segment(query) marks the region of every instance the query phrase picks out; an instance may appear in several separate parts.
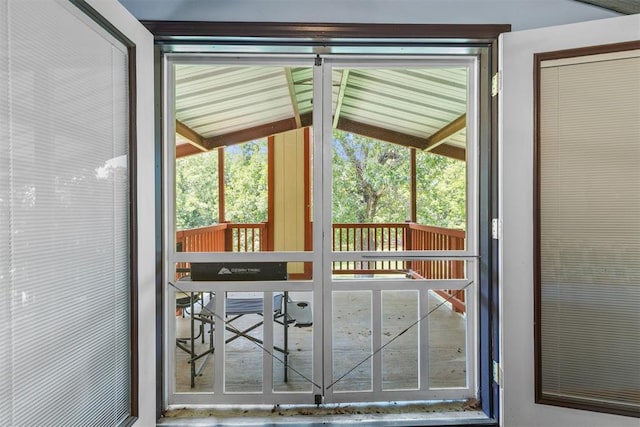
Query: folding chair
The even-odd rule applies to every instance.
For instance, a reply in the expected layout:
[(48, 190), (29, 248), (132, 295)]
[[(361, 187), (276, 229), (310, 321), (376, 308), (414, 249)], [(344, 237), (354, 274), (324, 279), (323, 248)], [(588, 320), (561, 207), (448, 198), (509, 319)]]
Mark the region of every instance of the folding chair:
[[(201, 375), (209, 355), (215, 353), (214, 334), (216, 323), (224, 319), (225, 329), (232, 335), (225, 339), (225, 345), (239, 339), (244, 338), (260, 346), (264, 346), (264, 341), (249, 334), (264, 324), (264, 299), (260, 297), (244, 298), (228, 297), (225, 302), (225, 316), (217, 316), (215, 312), (216, 297), (212, 295), (200, 311), (192, 315), (192, 336), (190, 349), (178, 344), (180, 348), (190, 353), (191, 388), (195, 386), (195, 378)], [(293, 301), (288, 297), (288, 292), (273, 295), (273, 310), (272, 319), (277, 323), (283, 326), (283, 347), (273, 345), (273, 349), (283, 354), (285, 366), (288, 366), (288, 327), (295, 323), (295, 326), (311, 326), (312, 322), (311, 307), (309, 303)], [(247, 315), (259, 315), (261, 319), (247, 327), (236, 327), (233, 323)], [(209, 341), (208, 348), (198, 354), (195, 350), (195, 340), (201, 337), (204, 344), (207, 326)], [(288, 370), (284, 369), (284, 382), (288, 381)], [(196, 332), (195, 321), (201, 324)], [(198, 361), (203, 357), (204, 361), (197, 367)], [(295, 314), (300, 320), (296, 319)]]
[[(195, 377), (199, 376), (209, 356), (214, 353), (214, 333), (216, 320), (225, 319), (225, 330), (233, 334), (225, 340), (225, 345), (239, 338), (244, 338), (261, 346), (265, 343), (261, 340), (249, 334), (264, 324), (264, 298), (248, 298), (226, 297), (224, 317), (215, 314), (215, 295), (210, 292), (208, 302), (203, 298), (199, 300), (202, 307), (198, 313), (195, 309), (196, 293), (192, 293), (189, 299), (191, 311), (191, 330), (190, 347), (185, 346), (186, 341), (178, 342), (178, 347), (190, 354), (191, 387), (195, 387)], [(287, 280), (287, 262), (271, 262), (249, 263), (238, 262), (234, 263), (190, 263), (190, 277), (181, 278), (180, 281), (201, 281)], [(308, 302), (291, 301), (287, 292), (274, 294), (272, 319), (283, 327), (284, 340), (283, 347), (274, 346), (274, 350), (283, 354), (285, 366), (288, 366), (288, 326), (294, 323), (298, 326), (310, 326), (312, 322), (311, 307)], [(237, 328), (232, 323), (246, 315), (256, 315), (261, 316), (260, 320), (245, 328)], [(208, 325), (209, 344), (207, 349), (199, 353), (195, 352), (195, 340), (199, 338), (205, 343), (205, 330)], [(285, 368), (284, 381), (288, 381), (288, 372)], [(201, 358), (205, 358), (198, 369), (196, 365)], [(196, 335), (196, 322), (200, 323)]]

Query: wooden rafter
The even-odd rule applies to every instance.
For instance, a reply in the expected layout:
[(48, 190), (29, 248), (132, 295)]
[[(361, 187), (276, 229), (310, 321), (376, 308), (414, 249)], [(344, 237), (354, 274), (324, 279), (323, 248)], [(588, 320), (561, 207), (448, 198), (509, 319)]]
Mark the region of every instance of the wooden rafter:
[(179, 158), (197, 154), (199, 154), (203, 153), (203, 151), (193, 145), (189, 144), (181, 144), (176, 146), (175, 151), (176, 158)]
[(448, 138), (452, 136), (466, 127), (466, 114), (462, 114), (462, 115), (439, 130), (427, 139), (427, 144), (425, 148), (428, 151), (432, 151), (437, 147), (445, 142)]
[[(337, 128), (344, 131), (351, 132), (376, 139), (422, 150), (427, 149), (428, 139), (421, 138), (411, 135), (351, 120), (344, 118), (339, 119)], [(429, 151), (435, 154), (441, 155), (463, 161), (466, 159), (466, 153), (464, 148), (455, 147), (442, 143), (432, 147)]]
[(294, 82), (291, 67), (285, 67), (284, 71), (291, 100), (292, 109), (294, 114), (294, 119), (298, 128), (302, 127), (301, 123), (300, 116)]
[(337, 128), (344, 96), (347, 84), (349, 73), (349, 69), (344, 69), (342, 72), (341, 81), (339, 89), (338, 98), (337, 96), (336, 106), (333, 118), (333, 128)]
[(201, 151), (207, 151), (207, 149), (203, 143), (203, 137), (198, 133), (183, 123), (176, 119), (175, 128), (176, 132), (183, 137), (193, 146), (197, 148)]
[(344, 118), (340, 118), (336, 128), (348, 132), (352, 132), (361, 135), (388, 142), (395, 143), (400, 145), (422, 149), (426, 149), (426, 139), (403, 133), (363, 123)]
[[(351, 132), (384, 141), (428, 151), (437, 154), (465, 161), (466, 156), (465, 149), (444, 144), (446, 138), (463, 129), (466, 122), (465, 114), (443, 128), (431, 137), (427, 139), (343, 118), (339, 118), (336, 128), (344, 131)], [(220, 147), (233, 145), (296, 129), (300, 127), (307, 127), (312, 125), (312, 113), (299, 114), (300, 126), (294, 117), (238, 131), (212, 137), (198, 139), (199, 135), (184, 125), (177, 121), (176, 130), (181, 129), (179, 133), (191, 142), (195, 139), (196, 143), (188, 145), (184, 144), (176, 147), (176, 157), (182, 157), (214, 149)]]
[(203, 145), (209, 150), (223, 146), (227, 146), (245, 142), (292, 130), (298, 128), (296, 121), (293, 117), (245, 129), (238, 131), (206, 138), (203, 141)]
[(313, 114), (311, 113), (305, 113), (300, 116), (301, 122), (301, 126), (303, 127), (307, 127), (312, 126), (313, 118)]
[(466, 149), (458, 147), (445, 144), (441, 144), (428, 152), (463, 161), (467, 160), (466, 159)]

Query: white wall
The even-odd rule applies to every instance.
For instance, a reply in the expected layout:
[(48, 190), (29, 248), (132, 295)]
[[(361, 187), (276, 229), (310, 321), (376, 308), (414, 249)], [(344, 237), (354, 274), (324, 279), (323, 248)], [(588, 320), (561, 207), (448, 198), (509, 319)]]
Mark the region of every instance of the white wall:
[(534, 404), (533, 272), (533, 52), (543, 52), (640, 39), (640, 15), (625, 17), (558, 27), (504, 34), (501, 43), (503, 66), (499, 116), (503, 130), (500, 139), (501, 176), (500, 215), (503, 221), (503, 237), (500, 250), (501, 332), (501, 364), (504, 371), (502, 417), (504, 426), (551, 427), (590, 427), (613, 426), (638, 427), (640, 422), (637, 418), (625, 417)]
[(571, 0), (216, 0), (118, 0), (140, 20), (245, 21), (278, 22), (303, 22), (326, 23), (338, 22), (371, 23), (474, 24), (511, 24), (513, 30), (535, 28), (618, 16), (617, 13)]

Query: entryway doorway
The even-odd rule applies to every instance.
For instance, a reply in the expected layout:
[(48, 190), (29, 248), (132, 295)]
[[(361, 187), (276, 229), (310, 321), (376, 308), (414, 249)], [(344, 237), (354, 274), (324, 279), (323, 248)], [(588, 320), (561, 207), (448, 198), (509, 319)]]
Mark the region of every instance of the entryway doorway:
[(475, 56), (305, 54), (281, 56), (253, 54), (239, 56), (174, 54), (166, 56), (166, 117), (165, 172), (167, 192), (165, 234), (167, 262), (165, 295), (167, 388), (169, 404), (292, 404), (469, 399), (477, 397), (478, 261), (478, 62)]

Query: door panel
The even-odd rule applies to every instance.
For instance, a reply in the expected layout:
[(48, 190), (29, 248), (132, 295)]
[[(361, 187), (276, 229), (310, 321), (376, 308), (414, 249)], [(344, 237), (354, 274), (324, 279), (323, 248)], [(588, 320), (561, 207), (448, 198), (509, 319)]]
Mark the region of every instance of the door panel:
[[(58, 424), (113, 425), (124, 423), (154, 424), (156, 420), (154, 266), (154, 191), (153, 138), (153, 36), (116, 1), (0, 1), (0, 70), (0, 117), (3, 131), (2, 152), (1, 219), (3, 232), (0, 274), (3, 278), (2, 318), (3, 331), (20, 330), (16, 337), (3, 336), (1, 386), (6, 396), (0, 405), (0, 425)], [(33, 334), (19, 321), (35, 312), (42, 313), (43, 323)], [(37, 352), (30, 343), (27, 353), (21, 352), (23, 340), (38, 339)], [(36, 254), (35, 263), (24, 262), (25, 251)], [(90, 334), (84, 328), (90, 319), (96, 320)], [(4, 193), (4, 180), (11, 183), (11, 192)], [(4, 222), (8, 210), (12, 221)], [(23, 295), (21, 304), (15, 295)]]
[(501, 332), (501, 368), (504, 373), (502, 393), (502, 425), (517, 425), (525, 419), (537, 426), (555, 425), (578, 426), (616, 425), (623, 426), (637, 426), (637, 419), (534, 404), (534, 377), (533, 302), (533, 214), (534, 186), (533, 177), (534, 123), (533, 54), (538, 53), (640, 40), (640, 15), (620, 18), (528, 31), (504, 34), (500, 40), (501, 84), (499, 99), (500, 109), (500, 214), (503, 226), (503, 236), (500, 248)]
[(330, 57), (324, 61), (323, 86), (324, 206), (329, 208), (323, 217), (323, 228), (327, 231), (323, 252), (330, 263), (324, 266), (325, 342), (330, 344), (325, 355), (325, 400), (333, 402), (444, 399), (474, 397), (475, 355), (474, 350), (475, 309), (477, 194), (474, 117), (477, 106), (470, 104), (476, 85), (474, 63), (466, 59), (445, 61), (397, 59), (384, 61)]
[(168, 212), (167, 237), (170, 259), (166, 314), (176, 320), (168, 323), (168, 363), (170, 375), (169, 389), (172, 403), (312, 403), (320, 371), (314, 369), (321, 359), (320, 329), (315, 326), (322, 313), (320, 291), (320, 258), (316, 255), (322, 239), (316, 235), (321, 221), (312, 219), (315, 207), (322, 204), (312, 193), (313, 188), (321, 188), (313, 171), (321, 157), (314, 153), (313, 102), (315, 92), (312, 62), (309, 58), (271, 59), (263, 56), (230, 60), (213, 54), (209, 57), (179, 55), (168, 59), (167, 88), (170, 122), (167, 127)]
[[(218, 56), (175, 56), (168, 60), (168, 102), (176, 117), (167, 124), (167, 161), (168, 173), (167, 237), (170, 259), (165, 313), (176, 320), (168, 323), (168, 357), (171, 403), (312, 403), (321, 395), (326, 403), (401, 400), (460, 399), (475, 397), (477, 241), (476, 116), (476, 59), (468, 56), (441, 61), (431, 57), (392, 65), (389, 60), (326, 62), (310, 66), (310, 59), (296, 58), (291, 65), (261, 57), (231, 60)], [(284, 277), (231, 280), (236, 268), (266, 262), (288, 264)], [(258, 307), (236, 320), (229, 306), (233, 299), (257, 299)], [(263, 208), (249, 220), (241, 220), (238, 214), (254, 205)], [(261, 130), (267, 144), (242, 142), (248, 135), (256, 138)], [(288, 318), (278, 311), (276, 297), (285, 297)], [(206, 277), (195, 274), (202, 262), (212, 266)], [(309, 322), (301, 322), (292, 312), (311, 313)], [(383, 125), (396, 130), (380, 134)], [(224, 156), (216, 144), (226, 143)], [(236, 183), (245, 187), (233, 195)], [(197, 157), (205, 158), (207, 165), (198, 164)]]

